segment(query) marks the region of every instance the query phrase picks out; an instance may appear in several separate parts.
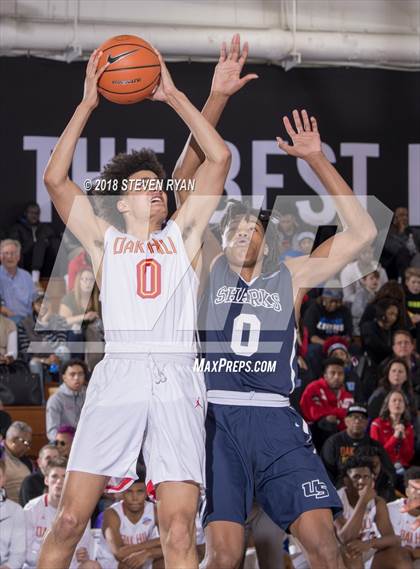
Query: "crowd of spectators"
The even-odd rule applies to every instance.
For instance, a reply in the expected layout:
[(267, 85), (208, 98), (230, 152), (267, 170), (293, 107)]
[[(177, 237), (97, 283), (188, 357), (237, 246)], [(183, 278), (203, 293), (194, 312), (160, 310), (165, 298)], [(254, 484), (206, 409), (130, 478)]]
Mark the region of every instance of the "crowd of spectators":
[[(420, 481), (420, 420), (420, 265), (419, 234), (409, 226), (406, 208), (398, 208), (380, 260), (375, 255), (375, 245), (369, 246), (333, 280), (306, 294), (299, 326), (298, 375), (292, 401), (308, 423), (316, 447), (332, 481), (340, 491), (344, 506), (343, 514), (336, 525), (348, 559), (361, 554), (364, 561), (385, 554), (395, 556), (395, 568), (411, 567), (420, 555), (420, 535), (409, 537), (404, 522), (418, 512), (398, 515), (396, 504), (403, 500), (411, 479)], [(26, 363), (35, 378), (47, 386), (53, 379), (56, 390), (47, 399), (45, 433), (50, 443), (41, 448), (35, 464), (28, 458), (32, 436), (32, 428), (21, 421), (11, 422), (0, 406), (0, 432), (4, 439), (1, 444), (0, 483), (7, 496), (0, 505), (9, 508), (16, 520), (30, 519), (28, 504), (41, 508), (38, 496), (49, 495), (52, 510), (62, 487), (62, 477), (84, 401), (90, 374), (102, 356), (103, 332), (99, 294), (88, 257), (81, 247), (74, 243), (67, 268), (66, 290), (58, 304), (44, 292), (57, 249), (57, 237), (51, 225), (39, 222), (39, 206), (29, 203), (23, 216), (10, 230), (10, 237), (0, 242), (0, 366), (12, 366), (17, 359)], [(293, 256), (309, 254), (316, 240), (316, 231), (302, 224), (295, 213), (289, 211), (280, 216), (277, 227), (281, 251), (279, 262)], [(0, 566), (14, 567), (14, 559), (25, 557), (26, 567), (34, 566), (36, 555), (21, 548), (20, 538), (10, 537), (8, 563), (0, 550)], [(90, 542), (76, 551), (75, 566), (96, 569)], [(126, 553), (122, 541), (116, 547), (114, 533), (110, 531), (110, 549), (120, 563)], [(404, 525), (402, 549), (393, 532), (400, 535)], [(129, 553), (144, 559), (142, 547)], [(116, 519), (113, 513), (104, 519)], [(18, 505), (25, 507), (24, 515)]]

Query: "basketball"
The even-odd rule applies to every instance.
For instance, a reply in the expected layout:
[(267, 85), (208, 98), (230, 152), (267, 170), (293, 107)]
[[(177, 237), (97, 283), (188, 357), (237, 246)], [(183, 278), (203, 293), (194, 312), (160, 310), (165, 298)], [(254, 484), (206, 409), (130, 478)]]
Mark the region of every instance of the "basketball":
[(136, 103), (150, 96), (159, 81), (160, 75), (160, 66), (158, 58), (151, 45), (141, 38), (133, 35), (121, 35), (110, 38), (99, 47), (103, 53), (99, 61), (98, 69), (108, 61), (110, 64), (101, 76), (98, 83), (98, 91), (109, 101), (120, 104), (131, 104)]

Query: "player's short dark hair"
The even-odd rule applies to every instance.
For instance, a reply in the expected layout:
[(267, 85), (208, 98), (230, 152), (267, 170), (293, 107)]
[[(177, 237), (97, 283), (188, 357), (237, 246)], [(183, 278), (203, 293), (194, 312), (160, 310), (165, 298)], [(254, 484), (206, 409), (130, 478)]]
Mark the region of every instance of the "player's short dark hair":
[(374, 469), (373, 463), (370, 457), (355, 454), (347, 459), (341, 467), (341, 472), (344, 477), (350, 470), (358, 468), (369, 468), (369, 469), (373, 475)]
[(68, 461), (67, 458), (60, 456), (49, 461), (45, 470), (45, 475), (48, 476), (53, 469), (56, 468), (62, 468), (66, 470)]
[(76, 358), (74, 358), (69, 360), (63, 364), (61, 370), (61, 374), (64, 375), (66, 371), (69, 367), (76, 366), (76, 365), (82, 367), (83, 370), (85, 375), (85, 378), (88, 379), (88, 370), (87, 366), (83, 360)]
[(251, 217), (255, 217), (257, 221), (263, 228), (268, 249), (268, 253), (265, 257), (263, 263), (263, 273), (269, 273), (279, 269), (279, 260), (281, 252), (280, 247), (280, 243), (275, 223), (270, 222), (272, 212), (268, 210), (253, 208), (250, 199), (245, 199), (242, 201), (230, 199), (228, 203), (226, 210), (219, 224), (221, 236), (233, 220), (238, 217), (242, 217), (248, 220)]
[[(163, 167), (158, 160), (154, 150), (144, 148), (138, 151), (133, 149), (130, 153), (120, 153), (113, 157), (105, 166), (98, 179), (110, 182), (110, 187), (106, 186), (104, 190), (101, 186), (95, 186), (90, 192), (92, 199), (92, 205), (96, 214), (118, 229), (125, 230), (125, 224), (123, 215), (117, 210), (115, 201), (109, 199), (101, 199), (102, 196), (118, 196), (123, 194), (123, 181), (128, 179), (132, 175), (141, 170), (148, 170), (154, 172), (159, 179), (165, 179), (165, 172)], [(111, 182), (117, 179), (116, 189)]]
[(336, 365), (340, 366), (340, 367), (344, 368), (345, 366), (344, 361), (339, 358), (335, 357), (331, 357), (326, 359), (325, 359), (323, 363), (323, 370), (324, 374), (325, 372), (329, 366)]
[(407, 487), (410, 480), (420, 479), (420, 467), (418, 466), (412, 466), (406, 470), (404, 474), (404, 481), (405, 487)]
[(244, 199), (243, 201), (230, 199), (228, 203), (226, 210), (220, 222), (220, 230), (222, 234), (234, 219), (238, 217), (243, 217), (247, 219), (254, 216), (262, 226), (265, 232), (268, 224), (269, 216), (265, 210), (261, 210), (252, 207), (252, 205), (249, 200)]

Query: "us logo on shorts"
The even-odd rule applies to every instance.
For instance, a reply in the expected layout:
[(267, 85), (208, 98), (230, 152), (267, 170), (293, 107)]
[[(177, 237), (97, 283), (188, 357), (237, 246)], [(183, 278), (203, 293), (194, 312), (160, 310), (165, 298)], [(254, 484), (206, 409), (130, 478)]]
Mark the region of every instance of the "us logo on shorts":
[(302, 484), (302, 488), (304, 492), (305, 497), (309, 498), (310, 497), (314, 497), (317, 499), (325, 498), (329, 496), (329, 492), (327, 487), (325, 483), (318, 480), (313, 480)]

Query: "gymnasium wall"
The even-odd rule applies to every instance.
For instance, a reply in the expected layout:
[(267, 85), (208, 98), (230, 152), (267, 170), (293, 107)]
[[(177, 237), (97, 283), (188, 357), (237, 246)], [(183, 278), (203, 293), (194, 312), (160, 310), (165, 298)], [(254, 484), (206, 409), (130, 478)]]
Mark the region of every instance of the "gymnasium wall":
[[(400, 205), (410, 205), (410, 223), (420, 226), (420, 73), (366, 69), (322, 68), (284, 70), (275, 66), (250, 64), (245, 71), (258, 73), (259, 77), (231, 99), (219, 125), (219, 130), (233, 151), (232, 169), (225, 187), (228, 193), (263, 195), (269, 208), (278, 194), (314, 194), (316, 186), (313, 176), (295, 159), (282, 155), (274, 143), (275, 135), (286, 136), (280, 118), (294, 108), (305, 108), (317, 117), (326, 152), (358, 194), (375, 195), (392, 209)], [(42, 173), (51, 150), (82, 96), (85, 63), (75, 62), (70, 64), (28, 57), (1, 57), (2, 88), (0, 92), (1, 187), (0, 227), (4, 229), (13, 222), (27, 201), (35, 199), (41, 204), (43, 219), (58, 222), (42, 183)], [(120, 106), (101, 99), (84, 132), (73, 163), (72, 178), (79, 183), (96, 176), (101, 167), (114, 153), (146, 145), (156, 149), (169, 175), (186, 139), (187, 129), (171, 108), (161, 103), (144, 102), (136, 105)], [(202, 106), (210, 87), (213, 63), (170, 63), (169, 67), (177, 86), (186, 92), (196, 106)], [(322, 216), (322, 203), (319, 222), (329, 223)]]

